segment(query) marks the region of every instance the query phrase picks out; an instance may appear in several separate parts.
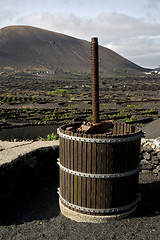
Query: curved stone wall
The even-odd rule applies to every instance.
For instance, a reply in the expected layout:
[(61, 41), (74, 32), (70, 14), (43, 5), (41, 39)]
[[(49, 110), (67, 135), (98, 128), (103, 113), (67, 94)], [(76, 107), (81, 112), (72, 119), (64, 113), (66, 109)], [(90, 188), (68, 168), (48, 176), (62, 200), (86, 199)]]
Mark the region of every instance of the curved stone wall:
[(6, 163), (0, 166), (0, 211), (5, 211), (5, 207), (11, 201), (16, 198), (18, 201), (18, 196), (23, 194), (23, 192), (30, 191), (31, 188), (35, 187), (45, 181), (49, 181), (49, 180), (58, 178), (58, 170), (57, 159), (59, 155), (59, 146), (54, 146), (52, 147), (46, 147), (37, 149), (24, 155), (20, 156), (14, 160), (8, 163)]

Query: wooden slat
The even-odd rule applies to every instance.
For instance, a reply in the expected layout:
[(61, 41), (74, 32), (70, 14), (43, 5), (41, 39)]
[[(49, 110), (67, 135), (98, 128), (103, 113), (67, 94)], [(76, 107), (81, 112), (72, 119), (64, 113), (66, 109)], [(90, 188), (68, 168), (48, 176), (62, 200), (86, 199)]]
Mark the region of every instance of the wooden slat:
[[(65, 161), (65, 140), (63, 137), (62, 141), (63, 151), (62, 155), (63, 153), (62, 158), (62, 163), (64, 167)], [(63, 170), (62, 175), (63, 186), (62, 195), (64, 199), (65, 197), (65, 181), (64, 176), (64, 172)]]
[(124, 135), (124, 123), (121, 123), (121, 135)]
[[(96, 188), (97, 188), (96, 191), (96, 208), (100, 209), (102, 204), (101, 205), (102, 197), (102, 181), (101, 179), (97, 179), (96, 183), (97, 181)], [(97, 144), (97, 172), (95, 173), (99, 174), (102, 174), (102, 144)], [(101, 138), (101, 134), (100, 136), (97, 137), (100, 138)]]
[[(88, 205), (86, 204), (87, 202), (87, 181), (86, 177), (82, 177), (82, 206), (85, 207)], [(83, 157), (82, 166), (82, 172), (85, 173), (87, 172), (87, 143), (83, 142), (82, 145), (83, 143), (82, 147), (83, 145), (83, 151), (82, 156), (83, 154), (82, 159)], [(86, 135), (86, 134), (84, 134), (83, 136), (85, 139)]]
[[(62, 175), (60, 167), (59, 169), (59, 181), (60, 193), (62, 196)], [(62, 139), (60, 136), (59, 141), (59, 147), (60, 145), (59, 149), (59, 161), (62, 161), (60, 159), (62, 159), (62, 146), (61, 148), (62, 144)]]
[(115, 135), (116, 135), (116, 123), (115, 121), (112, 131), (113, 131), (112, 134)]
[(130, 124), (130, 135), (132, 132), (132, 128)]
[(124, 136), (126, 133), (126, 129), (127, 131), (126, 127), (126, 123), (122, 124), (124, 125)]
[(117, 135), (120, 135), (121, 133), (120, 122), (117, 122)]
[[(92, 143), (87, 143), (87, 173), (91, 173), (92, 161), (92, 153), (91, 155), (92, 149)], [(87, 178), (87, 207), (90, 208), (91, 208), (91, 179), (89, 178)], [(91, 138), (91, 134), (88, 134), (88, 138)]]
[(121, 171), (125, 172), (128, 171), (128, 163), (130, 156), (130, 152), (128, 152), (129, 147), (130, 143), (131, 142), (126, 142), (121, 144), (123, 149), (122, 148), (123, 152), (123, 163), (121, 169)]
[[(113, 143), (109, 143), (108, 145), (107, 143), (107, 149), (106, 147), (107, 151), (107, 173), (113, 173), (113, 144), (115, 143), (111, 144)], [(108, 197), (107, 206), (109, 209), (112, 205), (112, 201), (113, 201), (112, 197), (113, 189), (112, 179), (107, 179), (109, 180), (105, 180), (107, 181), (106, 188), (106, 193)]]
[[(64, 177), (65, 175), (64, 181), (65, 179), (64, 187), (65, 185), (65, 200), (69, 201), (68, 200), (68, 173), (65, 172)], [(64, 165), (67, 169), (68, 167), (68, 139), (65, 139), (65, 163)]]
[[(83, 160), (82, 155), (82, 143), (80, 140), (78, 143), (78, 153), (77, 164), (78, 172), (82, 172), (82, 158)], [(80, 176), (78, 176), (78, 206), (82, 206), (82, 189), (83, 191), (82, 186), (82, 177)], [(82, 137), (83, 135), (84, 134), (79, 134), (79, 137)]]
[[(72, 140), (71, 143), (71, 162), (70, 166), (71, 170), (74, 170), (74, 142), (76, 142)], [(71, 190), (70, 188), (71, 194), (70, 192), (71, 196), (71, 203), (74, 203), (74, 177), (72, 173), (71, 175)], [(75, 133), (71, 132), (71, 136), (75, 135), (73, 134)]]
[[(106, 184), (107, 186), (106, 182), (107, 183), (106, 179), (102, 179), (104, 180), (101, 180), (102, 184), (102, 190), (101, 197), (102, 195), (101, 199), (102, 197), (101, 202), (101, 206), (104, 210), (106, 207), (106, 202), (108, 201), (108, 197), (106, 193)], [(107, 172), (107, 157), (106, 144), (102, 144), (102, 174), (106, 174)]]
[[(96, 179), (93, 179), (92, 177), (91, 182), (92, 182), (91, 189), (91, 208), (96, 208)], [(95, 174), (97, 170), (96, 162), (97, 156), (96, 143), (92, 143), (92, 153), (91, 151), (92, 157), (92, 171), (91, 169), (92, 174)], [(94, 138), (96, 138), (96, 135), (94, 135)]]
[[(60, 145), (59, 150), (59, 160), (61, 163), (62, 155), (62, 148), (63, 150), (62, 145), (62, 139), (60, 136), (59, 141), (59, 147)], [(59, 170), (59, 179), (60, 193), (62, 196), (62, 188), (63, 190), (62, 183), (62, 175), (60, 167)]]
[(130, 132), (130, 126), (131, 125), (127, 124), (127, 134), (131, 133)]
[[(71, 140), (68, 140), (68, 164), (67, 168), (70, 169), (71, 169)], [(69, 203), (70, 201), (71, 203), (71, 174), (68, 174), (68, 189), (67, 187), (68, 193), (68, 198), (67, 198)], [(71, 134), (70, 130), (68, 133), (69, 137)]]
[[(77, 205), (78, 205), (78, 177), (74, 175), (74, 180), (73, 178), (74, 182), (74, 204)], [(77, 157), (78, 153), (78, 142), (76, 141), (74, 141), (74, 170), (77, 171), (78, 169), (78, 165), (77, 163), (78, 159), (78, 155)], [(78, 137), (77, 136), (79, 135), (75, 133), (74, 136)], [(75, 211), (77, 211), (76, 209)]]
[(135, 133), (135, 126), (133, 125), (131, 125), (131, 133)]

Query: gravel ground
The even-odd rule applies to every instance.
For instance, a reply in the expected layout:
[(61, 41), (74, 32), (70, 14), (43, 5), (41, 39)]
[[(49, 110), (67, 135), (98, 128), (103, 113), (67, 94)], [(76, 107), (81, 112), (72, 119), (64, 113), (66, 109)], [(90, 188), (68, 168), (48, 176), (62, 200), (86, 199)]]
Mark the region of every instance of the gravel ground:
[(30, 194), (23, 195), (17, 202), (12, 202), (10, 208), (6, 210), (6, 213), (1, 223), (0, 230), (0, 239), (7, 240), (42, 240), (40, 239), (57, 240), (64, 239), (71, 240), (87, 240), (94, 239), (98, 240), (107, 239), (143, 239), (141, 240), (152, 239), (156, 240), (160, 239), (160, 180), (151, 173), (149, 174), (140, 173), (140, 178), (139, 191), (142, 195), (142, 199), (134, 213), (128, 217), (120, 220), (110, 220), (106, 223), (101, 224), (87, 223), (79, 223), (70, 220), (63, 216), (59, 211), (57, 190), (58, 184), (58, 179), (51, 182), (41, 184), (38, 188), (34, 189)]

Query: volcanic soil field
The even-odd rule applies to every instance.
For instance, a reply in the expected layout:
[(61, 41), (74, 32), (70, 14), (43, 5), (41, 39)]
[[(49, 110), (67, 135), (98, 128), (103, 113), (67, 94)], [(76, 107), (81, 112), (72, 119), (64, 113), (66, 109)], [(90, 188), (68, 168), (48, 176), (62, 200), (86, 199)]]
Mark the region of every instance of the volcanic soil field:
[[(30, 139), (47, 138), (48, 134), (56, 133), (57, 127), (69, 121), (92, 121), (92, 107), (91, 84), (91, 75), (87, 73), (76, 73), (59, 70), (55, 72), (40, 71), (36, 69), (6, 69), (1, 69), (0, 76), (0, 132), (0, 140), (11, 140), (15, 139), (19, 140)], [(160, 117), (160, 75), (146, 75), (142, 73), (123, 76), (100, 76), (99, 83), (100, 117), (101, 121), (110, 120), (117, 120), (141, 126)], [(28, 131), (32, 127), (27, 136), (24, 130)]]

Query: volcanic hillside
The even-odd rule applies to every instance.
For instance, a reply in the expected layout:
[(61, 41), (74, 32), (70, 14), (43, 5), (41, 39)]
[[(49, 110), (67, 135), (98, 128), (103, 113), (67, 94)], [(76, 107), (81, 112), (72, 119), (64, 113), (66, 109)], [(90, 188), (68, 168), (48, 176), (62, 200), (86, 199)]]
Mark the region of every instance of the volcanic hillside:
[[(19, 66), (41, 66), (50, 68), (82, 72), (90, 72), (90, 43), (84, 40), (82, 40), (58, 33), (37, 28), (33, 27), (25, 26), (11, 26), (4, 28), (0, 29), (0, 66)], [(144, 69), (131, 62), (112, 51), (107, 48), (100, 46), (99, 49), (100, 72), (111, 72), (117, 69), (131, 69), (140, 71), (144, 71)]]

